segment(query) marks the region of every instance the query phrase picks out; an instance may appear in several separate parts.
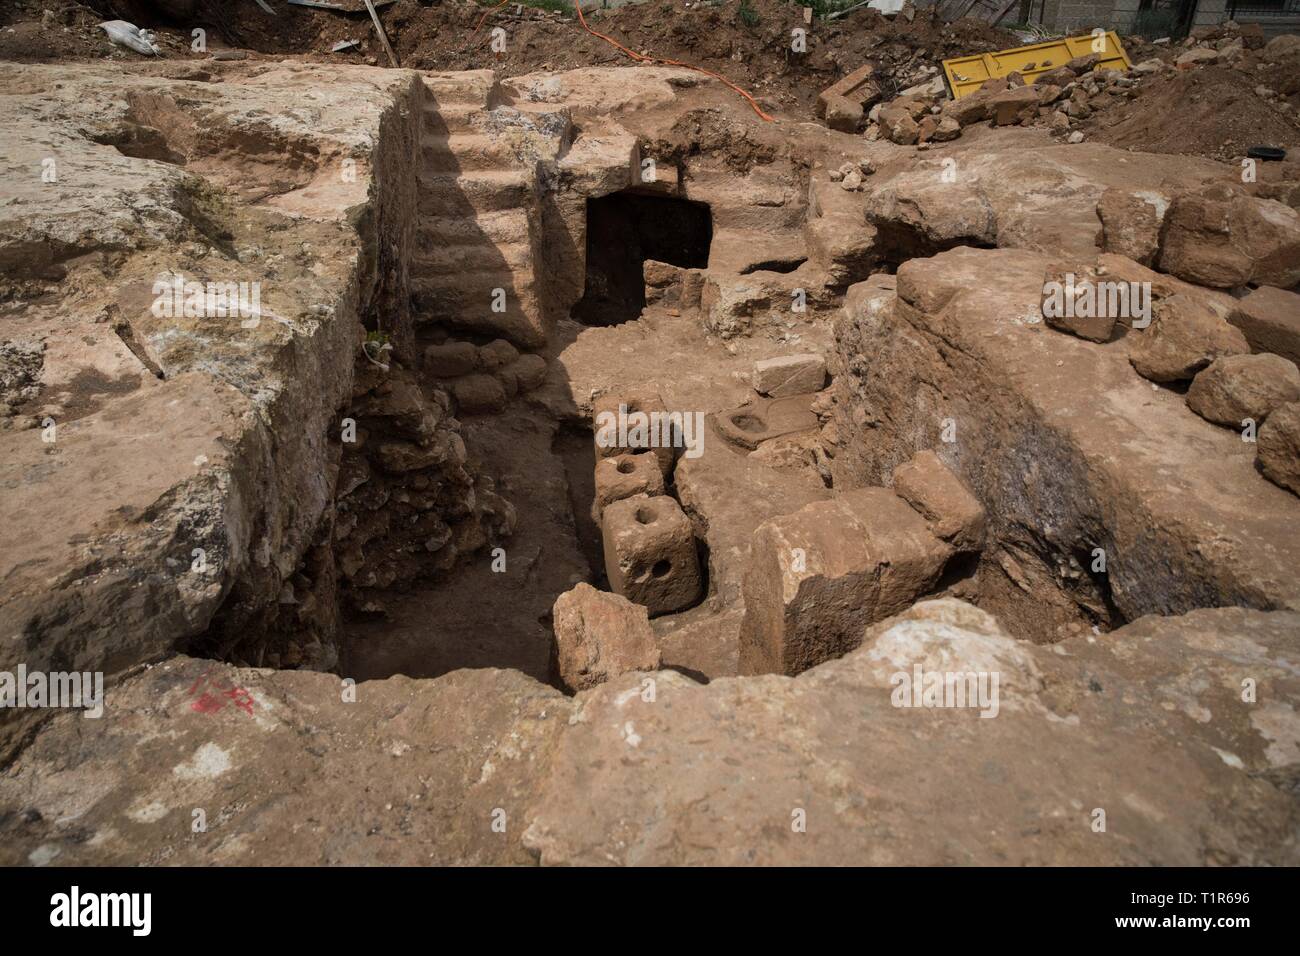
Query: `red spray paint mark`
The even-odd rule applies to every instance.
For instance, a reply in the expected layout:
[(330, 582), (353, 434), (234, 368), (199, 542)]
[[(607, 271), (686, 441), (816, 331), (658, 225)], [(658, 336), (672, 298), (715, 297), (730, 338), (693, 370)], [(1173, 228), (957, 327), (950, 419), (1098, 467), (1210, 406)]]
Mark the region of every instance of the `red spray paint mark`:
[(187, 692), (193, 699), (190, 709), (196, 712), (210, 714), (219, 712), (224, 709), (229, 701), (251, 717), (253, 713), (254, 699), (249, 691), (224, 680), (213, 677), (210, 669), (199, 676)]

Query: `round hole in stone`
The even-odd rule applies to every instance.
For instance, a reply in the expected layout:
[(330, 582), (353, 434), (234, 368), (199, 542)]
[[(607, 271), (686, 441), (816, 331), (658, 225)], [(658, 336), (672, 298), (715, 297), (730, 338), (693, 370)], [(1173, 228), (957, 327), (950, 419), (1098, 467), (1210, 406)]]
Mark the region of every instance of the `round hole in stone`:
[(671, 563), (667, 560), (660, 560), (652, 567), (651, 572), (652, 576), (656, 578), (662, 578), (668, 575), (671, 570)]
[(755, 433), (764, 431), (766, 427), (764, 421), (756, 416), (746, 414), (743, 414), (732, 417), (731, 421), (736, 427), (746, 432)]
[(647, 525), (653, 523), (656, 519), (655, 511), (651, 507), (642, 506), (637, 509), (635, 513), (635, 517), (638, 523)]
[(630, 460), (625, 459), (618, 462), (616, 466), (619, 473), (624, 474), (632, 474), (635, 470), (635, 463)]

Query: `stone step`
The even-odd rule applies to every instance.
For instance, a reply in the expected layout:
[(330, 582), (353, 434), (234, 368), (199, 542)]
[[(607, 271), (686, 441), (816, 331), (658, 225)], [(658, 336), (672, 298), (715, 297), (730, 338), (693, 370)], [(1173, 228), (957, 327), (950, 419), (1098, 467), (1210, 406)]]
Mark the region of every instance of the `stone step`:
[(463, 174), (442, 172), (422, 174), (419, 178), (420, 190), (418, 209), (421, 217), (462, 217), (511, 208), (527, 208), (533, 197), (533, 179), (529, 171), (518, 169), (474, 170)]
[(530, 220), (526, 208), (513, 207), (499, 210), (486, 210), (475, 215), (435, 216), (422, 216), (417, 225), (417, 240), (419, 248), (426, 248), (432, 245), (478, 245), (500, 243), (528, 243), (531, 237)]
[[(493, 271), (452, 275), (411, 277), (411, 288), (419, 322), (442, 322), (477, 333), (503, 337), (524, 348), (538, 348), (546, 343), (546, 335), (542, 310), (531, 274), (526, 272)], [(494, 292), (498, 288), (505, 290), (504, 312), (493, 312)]]
[(460, 132), (471, 130), (473, 118), (485, 109), (483, 105), (473, 103), (469, 104), (433, 104), (426, 106), (422, 113), (422, 129), (424, 133), (433, 135)]
[(515, 297), (525, 298), (533, 295), (535, 280), (529, 269), (512, 270), (501, 264), (490, 265), (484, 268), (467, 268), (453, 274), (415, 274), (413, 262), (411, 285), (413, 293), (419, 297), (436, 296), (446, 302), (454, 301), (467, 308), (479, 308), (490, 310), (496, 288), (505, 290), (507, 307)]
[(427, 246), (417, 249), (410, 266), (410, 276), (419, 278), (445, 276), (460, 282), (473, 274), (508, 272), (516, 276), (530, 271), (532, 261), (531, 248), (527, 242), (494, 244), (489, 241), (476, 244), (454, 244)]
[(489, 70), (445, 72), (423, 74), (422, 79), (430, 101), (438, 106), (474, 104), (481, 108), (488, 107), (497, 94), (498, 86), (494, 72)]
[(460, 132), (441, 136), (429, 134), (423, 136), (420, 144), (422, 169), (427, 172), (450, 172), (483, 170), (515, 165), (516, 161), (507, 145), (486, 134), (470, 132)]

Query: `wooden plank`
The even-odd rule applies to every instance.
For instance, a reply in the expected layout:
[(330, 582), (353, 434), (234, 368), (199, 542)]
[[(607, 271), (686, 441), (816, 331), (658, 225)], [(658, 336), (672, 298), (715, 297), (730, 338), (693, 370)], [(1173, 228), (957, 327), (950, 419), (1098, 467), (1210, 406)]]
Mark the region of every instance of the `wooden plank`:
[(1011, 9), (1019, 4), (1020, 0), (1007, 0), (999, 10), (998, 9), (989, 24), (995, 25), (1001, 21), (1011, 10)]
[(392, 67), (398, 67), (399, 63), (387, 37), (372, 0), (365, 0), (366, 6), (375, 28)]
[(979, 0), (967, 0), (958, 7), (956, 15), (951, 18), (954, 21), (961, 19), (968, 14), (978, 1)]
[(828, 22), (842, 17), (851, 12), (866, 6), (871, 0), (861, 0), (863, 1), (846, 8), (827, 14), (825, 18)]

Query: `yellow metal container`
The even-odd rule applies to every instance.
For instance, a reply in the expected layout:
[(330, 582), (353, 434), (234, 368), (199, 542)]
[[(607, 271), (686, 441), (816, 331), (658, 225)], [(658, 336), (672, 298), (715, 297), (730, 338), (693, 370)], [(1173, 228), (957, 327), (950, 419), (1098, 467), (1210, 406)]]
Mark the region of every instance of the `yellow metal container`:
[(1059, 68), (1074, 58), (1097, 53), (1102, 57), (1096, 68), (1128, 70), (1132, 65), (1116, 33), (1109, 31), (1103, 34), (1063, 38), (1005, 50), (944, 60), (942, 65), (954, 98), (959, 99), (977, 90), (987, 79), (1003, 77), (1018, 71), (1027, 83), (1033, 83), (1039, 75)]

